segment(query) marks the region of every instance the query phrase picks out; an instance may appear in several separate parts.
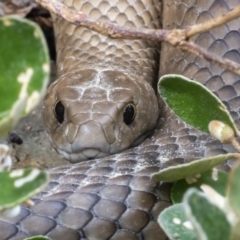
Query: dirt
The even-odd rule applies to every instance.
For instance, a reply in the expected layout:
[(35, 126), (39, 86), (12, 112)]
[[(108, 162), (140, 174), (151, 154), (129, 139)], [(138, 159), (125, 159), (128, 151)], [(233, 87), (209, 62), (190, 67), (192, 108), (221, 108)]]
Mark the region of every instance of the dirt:
[(51, 146), (47, 136), (44, 130), (43, 125), (41, 119), (41, 108), (42, 104), (41, 104), (36, 108), (27, 116), (21, 119), (18, 124), (12, 132), (16, 133), (22, 140), (22, 144), (11, 143), (9, 138), (0, 140), (0, 142), (9, 142), (8, 144), (12, 149), (12, 153), (11, 153), (14, 165), (13, 164), (13, 168), (17, 168), (34, 167), (41, 169), (45, 169), (67, 164), (69, 163), (65, 160), (58, 154), (55, 151)]

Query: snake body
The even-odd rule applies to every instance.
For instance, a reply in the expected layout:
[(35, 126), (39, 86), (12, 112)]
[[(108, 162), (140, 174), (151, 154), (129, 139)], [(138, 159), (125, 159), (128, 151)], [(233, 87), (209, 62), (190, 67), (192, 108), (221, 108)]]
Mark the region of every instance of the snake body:
[[(167, 239), (156, 220), (159, 214), (169, 203), (168, 191), (165, 184), (156, 183), (151, 178), (151, 174), (163, 168), (204, 157), (233, 151), (230, 147), (223, 145), (206, 134), (200, 132), (188, 126), (175, 116), (166, 106), (162, 111), (161, 127), (155, 131), (151, 137), (146, 139), (138, 146), (120, 153), (67, 166), (50, 169), (51, 180), (47, 188), (34, 198), (35, 206), (31, 208), (22, 207), (20, 215), (13, 219), (0, 219), (0, 239), (7, 239), (16, 240), (35, 235), (40, 234), (56, 239), (132, 239)], [(124, 77), (133, 75), (142, 76), (149, 75), (151, 80), (144, 86), (149, 86), (157, 76), (156, 71), (157, 46), (152, 43), (142, 42), (150, 54), (147, 58), (141, 46), (139, 52), (134, 50), (134, 42), (124, 45), (122, 40), (110, 40), (88, 30), (81, 30), (93, 45), (99, 46), (99, 39), (105, 39), (109, 47), (105, 56), (103, 52), (96, 54), (96, 48), (92, 47), (81, 57), (87, 65), (80, 65), (78, 57), (81, 49), (63, 47), (67, 45), (79, 47), (78, 28), (69, 25), (60, 19), (56, 19), (56, 34), (61, 35), (58, 45), (59, 76), (67, 81), (77, 76), (81, 69), (92, 69), (93, 73), (87, 70), (86, 77), (94, 75), (97, 71), (91, 66), (97, 66), (105, 77), (108, 72), (104, 72), (107, 66), (109, 71), (123, 71)], [(163, 28), (185, 27), (225, 13), (238, 5), (240, 1), (227, 0), (177, 1), (163, 1), (161, 7), (158, 1), (108, 1), (90, 1), (81, 1), (86, 4), (82, 10), (87, 14), (98, 16), (108, 16), (109, 20), (120, 19), (119, 24), (131, 25), (138, 18), (136, 26), (159, 27), (160, 23), (156, 19), (161, 15)], [(189, 53), (179, 51), (166, 44), (161, 47), (160, 66), (160, 75), (168, 73), (182, 74), (190, 78), (194, 78), (205, 85), (223, 100), (238, 126), (239, 120), (240, 77)], [(240, 40), (239, 27), (239, 21), (235, 20), (223, 26), (195, 37), (195, 41), (202, 46), (220, 55), (240, 62), (239, 45)], [(66, 2), (77, 8), (80, 1), (75, 1)], [(140, 9), (150, 9), (151, 15), (141, 13)], [(60, 81), (53, 86), (65, 88)], [(67, 157), (74, 162), (76, 157)], [(57, 102), (53, 101), (52, 111)], [(231, 162), (224, 166), (227, 170)], [(101, 55), (106, 57), (99, 61)], [(127, 10), (131, 15), (124, 14)], [(145, 19), (151, 20), (146, 24)], [(155, 119), (150, 128), (155, 124)], [(142, 45), (138, 41), (136, 45)], [(154, 115), (158, 115), (157, 109)]]

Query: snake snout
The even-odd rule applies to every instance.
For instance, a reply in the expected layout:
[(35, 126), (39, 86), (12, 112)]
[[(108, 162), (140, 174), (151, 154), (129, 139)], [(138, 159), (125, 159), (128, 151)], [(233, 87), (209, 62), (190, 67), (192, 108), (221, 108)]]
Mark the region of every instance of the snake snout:
[[(72, 144), (72, 151), (73, 153), (72, 158), (70, 155), (72, 161), (81, 159), (85, 159), (85, 160), (98, 157), (102, 157), (110, 154), (110, 148), (111, 143), (115, 141), (116, 139), (114, 132), (115, 131), (107, 131), (107, 128), (105, 127), (93, 120), (89, 120), (81, 125), (79, 128), (78, 132)], [(109, 139), (111, 139), (110, 143)], [(108, 136), (107, 138), (106, 135), (108, 135)], [(111, 135), (110, 137), (109, 134)]]

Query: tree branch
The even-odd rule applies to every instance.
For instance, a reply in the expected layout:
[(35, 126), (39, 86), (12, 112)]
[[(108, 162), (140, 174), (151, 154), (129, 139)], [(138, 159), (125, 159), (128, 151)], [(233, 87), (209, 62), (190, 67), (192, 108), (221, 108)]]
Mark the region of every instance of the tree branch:
[(129, 28), (121, 27), (114, 23), (110, 22), (105, 22), (95, 21), (91, 19), (85, 14), (69, 8), (65, 5), (61, 3), (56, 0), (34, 0), (38, 3), (50, 11), (63, 18), (67, 21), (76, 25), (88, 28), (95, 31), (112, 38), (137, 39), (142, 39), (154, 41), (159, 41), (166, 42), (182, 50), (188, 51), (195, 54), (208, 61), (213, 62), (230, 71), (240, 75), (240, 64), (228, 59), (219, 57), (215, 54), (211, 53), (206, 49), (198, 45), (193, 42), (188, 40), (192, 36), (219, 26), (232, 20), (240, 16), (240, 5), (231, 11), (226, 14), (211, 20), (204, 23), (194, 25), (185, 29), (175, 29), (171, 30), (157, 29), (143, 29)]

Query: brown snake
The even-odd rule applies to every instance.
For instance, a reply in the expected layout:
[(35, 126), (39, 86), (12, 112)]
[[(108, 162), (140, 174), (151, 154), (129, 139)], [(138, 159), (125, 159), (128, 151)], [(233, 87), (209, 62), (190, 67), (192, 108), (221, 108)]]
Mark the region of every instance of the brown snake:
[[(22, 240), (26, 237), (41, 234), (56, 239), (113, 239), (147, 239), (167, 239), (156, 221), (159, 214), (169, 203), (166, 185), (157, 183), (151, 180), (151, 174), (163, 168), (200, 158), (228, 152), (233, 150), (228, 146), (223, 145), (209, 136), (189, 127), (180, 120), (168, 109), (164, 108), (162, 115), (163, 121), (160, 128), (138, 146), (122, 152), (99, 159), (89, 160), (69, 166), (50, 169), (51, 179), (49, 186), (34, 198), (36, 204), (33, 208), (23, 207), (19, 216), (12, 219), (0, 220), (0, 239)], [(56, 19), (55, 33), (59, 39), (57, 44), (58, 50), (58, 69), (59, 77), (66, 80), (55, 84), (60, 89), (59, 93), (69, 108), (68, 116), (76, 108), (79, 96), (76, 92), (76, 87), (68, 88), (64, 82), (72, 83), (84, 75), (84, 87), (94, 79), (104, 79), (94, 83), (96, 96), (100, 97), (104, 95), (96, 86), (100, 83), (107, 86), (111, 79), (117, 78), (115, 88), (120, 89), (125, 83), (126, 78), (134, 76), (141, 82), (147, 75), (150, 83), (157, 79), (158, 50), (156, 43), (121, 40), (111, 40), (85, 29), (80, 29), (70, 25), (62, 20)], [(83, 12), (105, 21), (107, 16), (112, 20), (117, 21), (120, 25), (156, 28), (160, 26), (160, 17), (164, 29), (181, 28), (224, 14), (239, 4), (240, 0), (213, 0), (163, 1), (162, 5), (157, 1), (133, 0), (109, 1), (98, 0), (94, 1), (83, 1)], [(160, 76), (169, 73), (183, 74), (202, 83), (214, 92), (227, 106), (238, 127), (239, 119), (240, 77), (215, 65), (186, 52), (181, 52), (166, 44), (161, 46), (160, 67)], [(220, 55), (240, 62), (239, 45), (240, 41), (239, 26), (239, 20), (235, 20), (223, 26), (195, 37), (196, 43)], [(72, 142), (76, 135), (76, 128), (71, 127), (67, 130), (58, 130), (56, 136), (56, 143), (52, 145), (58, 147)], [(43, 114), (51, 135), (55, 134), (53, 129), (56, 125), (56, 117), (54, 111), (57, 101), (53, 94), (49, 110)], [(99, 109), (106, 110), (106, 105), (99, 105), (95, 108), (87, 101), (87, 110), (80, 106), (79, 115), (85, 113), (89, 119), (89, 108), (93, 109), (92, 117), (101, 117)], [(130, 88), (123, 93), (124, 101), (117, 106), (123, 110), (127, 103), (136, 103), (141, 101), (131, 97)], [(146, 109), (153, 112), (155, 116), (148, 119), (151, 129), (156, 122), (156, 109), (145, 104)], [(121, 131), (128, 131), (122, 128), (106, 138), (108, 142), (113, 143)], [(104, 156), (92, 150), (83, 153), (85, 157)], [(64, 0), (68, 4), (72, 4), (79, 10), (79, 0), (68, 1)], [(66, 139), (59, 137), (64, 131), (74, 133)], [(78, 146), (68, 145), (67, 150), (79, 151)], [(73, 121), (79, 121), (80, 117), (73, 113)], [(122, 145), (122, 150), (134, 141), (130, 139), (128, 143)], [(98, 127), (92, 123), (95, 133), (100, 132)], [(70, 157), (73, 162), (78, 158), (76, 154)], [(91, 94), (86, 94), (87, 99), (94, 100)], [(134, 121), (142, 121), (141, 117), (135, 116)], [(115, 152), (114, 147), (106, 150), (111, 153)], [(110, 125), (104, 129), (105, 133), (110, 131)], [(115, 96), (113, 92), (108, 92), (111, 97)], [(144, 87), (149, 88), (149, 83), (145, 83)], [(121, 117), (117, 116), (115, 121), (119, 121)], [(109, 107), (115, 113), (114, 106)], [(69, 153), (62, 153), (69, 158)], [(121, 149), (116, 146), (116, 152)], [(83, 131), (88, 132), (87, 126)], [(226, 163), (225, 168), (230, 168)], [(85, 73), (81, 73), (83, 68)], [(109, 115), (114, 118), (114, 114)], [(133, 96), (137, 95), (135, 91)]]

